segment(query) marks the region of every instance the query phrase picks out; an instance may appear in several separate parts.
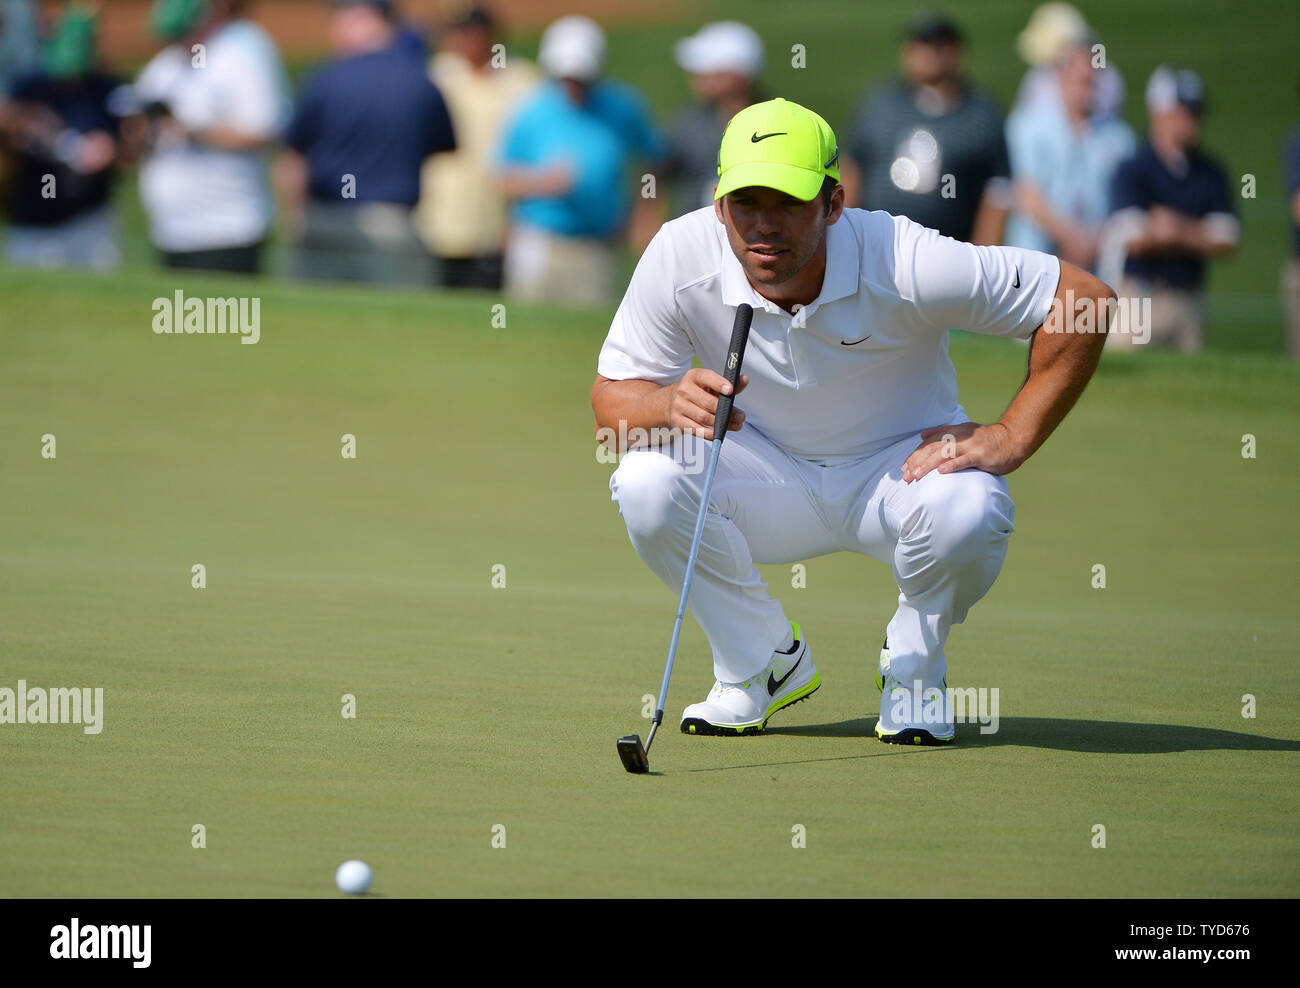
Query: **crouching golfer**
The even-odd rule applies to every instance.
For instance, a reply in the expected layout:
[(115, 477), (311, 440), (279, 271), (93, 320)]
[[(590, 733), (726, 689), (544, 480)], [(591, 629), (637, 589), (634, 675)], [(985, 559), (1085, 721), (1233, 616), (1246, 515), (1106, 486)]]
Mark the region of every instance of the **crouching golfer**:
[[(676, 594), (681, 592), (718, 397), (728, 385), (720, 374), (738, 304), (755, 308), (737, 406), (714, 481), (689, 606), (712, 646), (716, 683), (704, 701), (686, 706), (681, 723), (686, 734), (758, 734), (775, 712), (808, 696), (821, 685), (804, 634), (767, 590), (755, 563), (787, 563), (841, 550), (863, 553), (891, 566), (900, 592), (880, 658), (880, 741), (946, 745), (955, 735), (946, 688), (945, 644), (950, 630), (989, 589), (1002, 567), (1015, 511), (1005, 478), (1043, 444), (1084, 390), (1101, 354), (1113, 292), (1090, 274), (1042, 252), (959, 243), (900, 216), (844, 207), (835, 135), (819, 114), (778, 98), (747, 108), (731, 119), (721, 142), (714, 204), (664, 224), (641, 258), (602, 347), (592, 397), (598, 436), (659, 428), (663, 442), (625, 452), (609, 484), (637, 554)], [(951, 329), (1030, 340), (1027, 377), (998, 422), (971, 423), (960, 404), (946, 340)], [(891, 702), (909, 692), (920, 701)]]

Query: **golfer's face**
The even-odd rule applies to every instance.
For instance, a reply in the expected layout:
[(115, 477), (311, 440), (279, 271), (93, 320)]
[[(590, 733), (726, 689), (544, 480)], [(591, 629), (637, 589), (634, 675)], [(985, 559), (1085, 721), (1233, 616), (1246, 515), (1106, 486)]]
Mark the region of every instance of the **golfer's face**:
[(759, 285), (778, 285), (797, 275), (815, 254), (825, 235), (826, 218), (820, 197), (805, 202), (773, 189), (762, 187), (747, 187), (728, 194), (716, 205), (726, 227), (730, 245), (752, 283)]

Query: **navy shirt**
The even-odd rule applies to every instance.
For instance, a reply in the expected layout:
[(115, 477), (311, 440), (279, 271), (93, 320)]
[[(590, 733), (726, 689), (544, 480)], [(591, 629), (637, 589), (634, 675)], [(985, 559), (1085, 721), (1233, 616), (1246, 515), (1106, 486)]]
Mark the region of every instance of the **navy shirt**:
[[(15, 155), (16, 169), (10, 185), (7, 206), (10, 223), (21, 226), (53, 226), (109, 203), (114, 169), (111, 165), (97, 174), (83, 174), (58, 161), (39, 154), (22, 151)], [(61, 80), (38, 74), (16, 79), (10, 95), (17, 102), (41, 106), (53, 111), (65, 127), (82, 134), (103, 130), (115, 138), (118, 134), (118, 119), (108, 111), (109, 96), (118, 85), (118, 80), (104, 74), (92, 73), (81, 78)], [(42, 196), (46, 174), (54, 176), (56, 194), (51, 199)]]
[[(1284, 153), (1284, 174), (1287, 197), (1286, 207), (1287, 215), (1291, 216), (1291, 202), (1300, 190), (1300, 127), (1289, 136)], [(1292, 245), (1294, 254), (1300, 258), (1300, 225), (1292, 222)]]
[[(1197, 149), (1186, 151), (1185, 166), (1178, 174), (1168, 168), (1148, 143), (1118, 167), (1112, 183), (1112, 204), (1115, 211), (1134, 208), (1146, 211), (1157, 204), (1200, 219), (1214, 213), (1236, 215), (1223, 171), (1214, 161)], [(1125, 266), (1125, 275), (1178, 288), (1200, 288), (1205, 277), (1205, 260), (1202, 255), (1184, 251), (1171, 251), (1128, 256)]]
[(310, 197), (318, 201), (345, 202), (345, 175), (355, 176), (355, 201), (392, 203), (413, 206), (418, 201), (421, 165), (429, 155), (456, 149), (451, 120), (442, 95), (430, 80), (421, 61), (397, 45), (384, 50), (329, 62), (307, 81), (286, 135), (286, 143), (308, 159)]
[(901, 79), (882, 86), (861, 103), (848, 128), (842, 149), (852, 156), (862, 171), (861, 201), (864, 208), (902, 215), (955, 239), (969, 241), (985, 187), (992, 180), (1010, 178), (1010, 167), (1002, 116), (996, 105), (973, 86), (966, 85), (960, 101), (934, 117), (917, 106), (915, 89)]

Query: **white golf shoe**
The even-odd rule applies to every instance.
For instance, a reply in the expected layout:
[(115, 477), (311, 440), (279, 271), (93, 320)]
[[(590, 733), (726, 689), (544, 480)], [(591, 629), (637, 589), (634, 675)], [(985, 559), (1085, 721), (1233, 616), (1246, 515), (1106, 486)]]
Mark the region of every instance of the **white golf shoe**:
[(881, 649), (876, 680), (882, 694), (879, 718), (875, 727), (876, 736), (884, 743), (932, 746), (949, 745), (955, 738), (955, 726), (953, 709), (945, 678), (936, 686), (928, 686), (921, 681), (905, 684), (892, 675), (890, 668), (890, 651), (887, 640)]
[(755, 676), (741, 683), (716, 682), (705, 701), (687, 706), (682, 712), (681, 732), (694, 735), (741, 736), (762, 733), (770, 716), (778, 711), (808, 697), (821, 686), (820, 678), (798, 624), (792, 622), (794, 645), (790, 653), (774, 652), (769, 665)]

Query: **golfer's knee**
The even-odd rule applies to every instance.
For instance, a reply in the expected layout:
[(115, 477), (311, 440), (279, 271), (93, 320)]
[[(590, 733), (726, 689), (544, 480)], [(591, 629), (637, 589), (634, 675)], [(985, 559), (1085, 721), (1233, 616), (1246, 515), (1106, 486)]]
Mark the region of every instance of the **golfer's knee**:
[(610, 484), (612, 495), (631, 535), (652, 539), (675, 527), (682, 512), (690, 510), (686, 502), (686, 472), (683, 466), (668, 455), (653, 451), (634, 451), (626, 454), (612, 476)]
[(984, 477), (963, 478), (958, 475), (947, 475), (942, 478), (956, 483), (934, 483), (919, 507), (915, 526), (926, 543), (927, 553), (935, 561), (955, 565), (963, 565), (980, 560), (992, 552), (1005, 550), (1007, 539), (1014, 530), (1014, 504), (1000, 478), (987, 482)]

